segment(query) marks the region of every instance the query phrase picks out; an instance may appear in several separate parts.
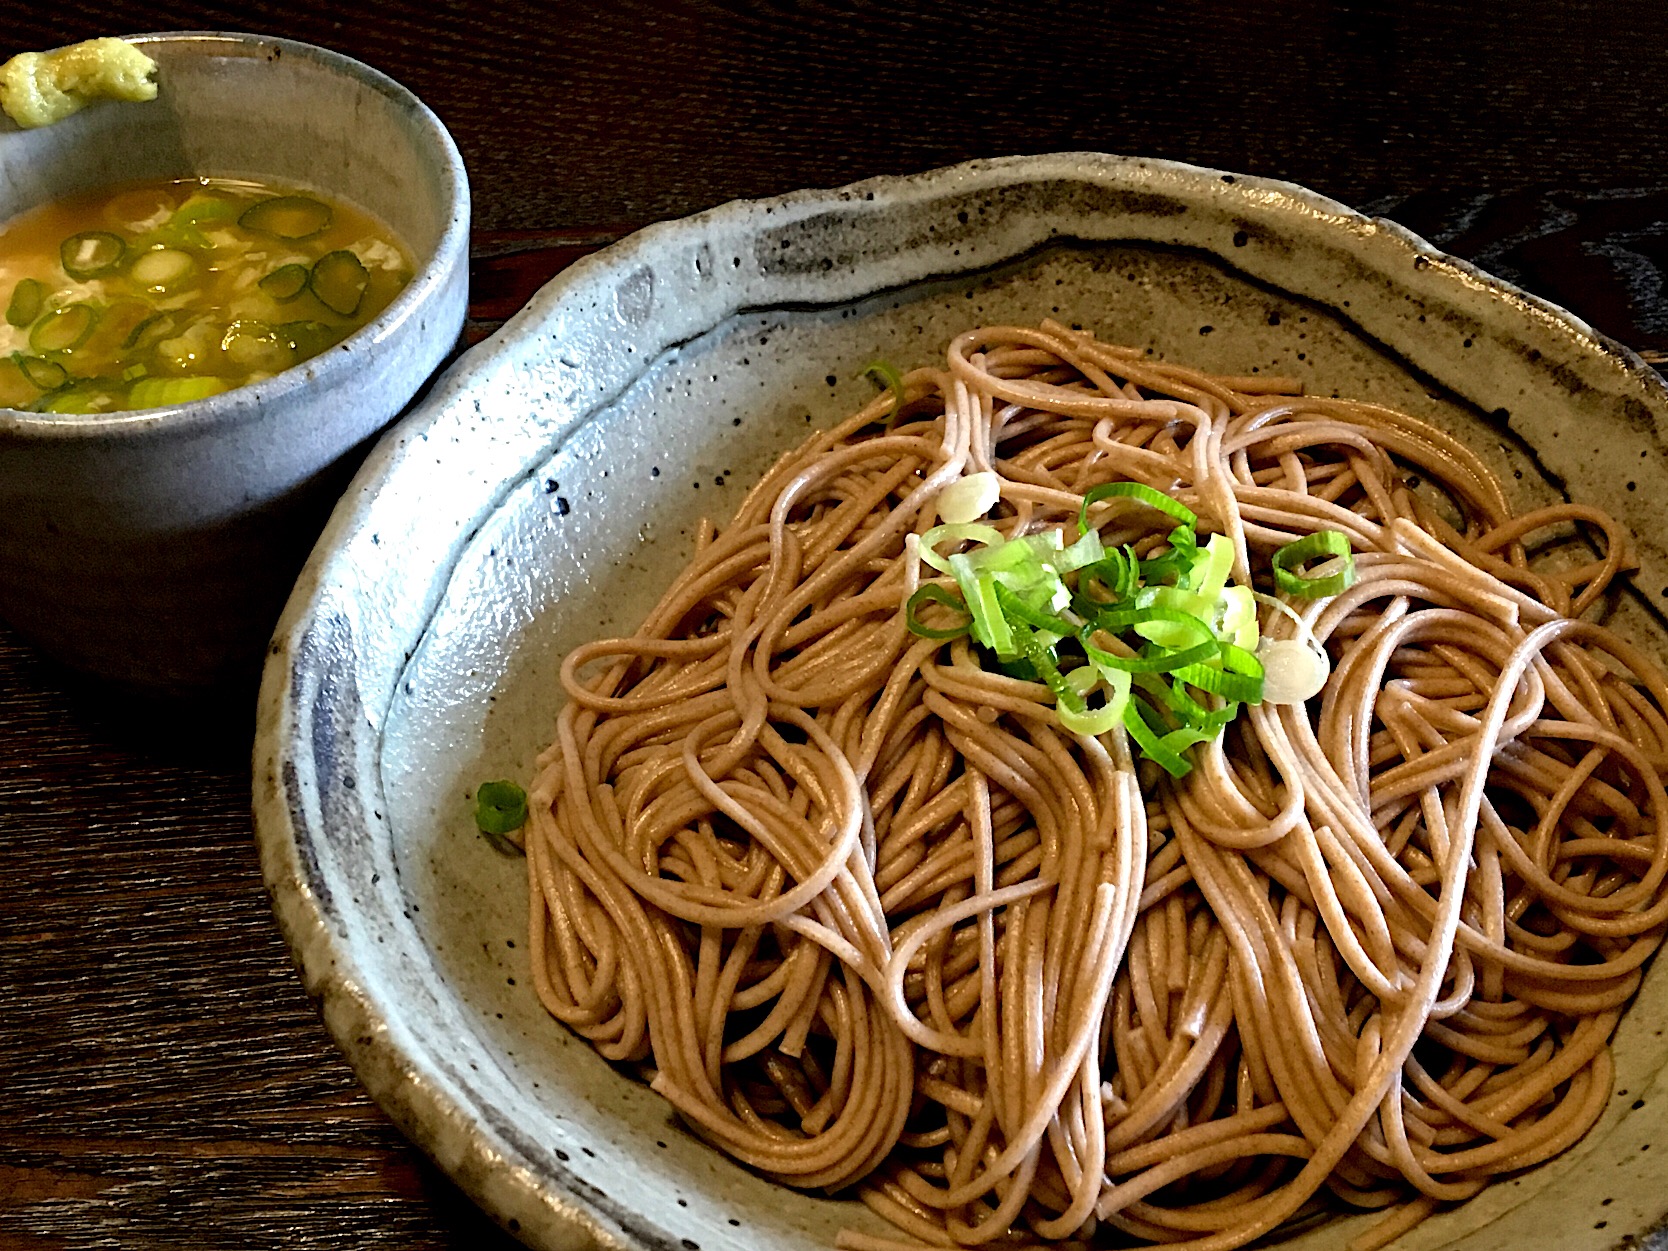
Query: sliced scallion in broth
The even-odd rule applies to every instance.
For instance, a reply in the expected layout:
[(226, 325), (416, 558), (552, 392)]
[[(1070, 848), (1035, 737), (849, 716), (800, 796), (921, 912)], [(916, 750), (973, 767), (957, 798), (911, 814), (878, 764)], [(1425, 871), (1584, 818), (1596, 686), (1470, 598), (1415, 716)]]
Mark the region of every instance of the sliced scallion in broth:
[(195, 178), (128, 185), (71, 197), (0, 226), (0, 300), (4, 300), (5, 324), (0, 326), (0, 406), (63, 413), (100, 413), (184, 403), (262, 380), (329, 350), (384, 310), (413, 276), (410, 254), (385, 226), (350, 204), (296, 189), (231, 179)]
[(44, 306), (45, 290), (40, 281), (30, 278), (22, 278), (15, 285), (7, 308), (6, 321), (14, 327), (28, 327), (37, 319)]
[(121, 236), (108, 231), (83, 231), (65, 238), (60, 245), (60, 262), (66, 274), (73, 279), (90, 279), (114, 272), (121, 264), (126, 254), (127, 244)]
[(246, 229), (296, 241), (310, 239), (319, 235), (331, 224), (333, 213), (329, 206), (311, 197), (289, 195), (264, 199), (244, 211), (239, 218), (239, 224)]

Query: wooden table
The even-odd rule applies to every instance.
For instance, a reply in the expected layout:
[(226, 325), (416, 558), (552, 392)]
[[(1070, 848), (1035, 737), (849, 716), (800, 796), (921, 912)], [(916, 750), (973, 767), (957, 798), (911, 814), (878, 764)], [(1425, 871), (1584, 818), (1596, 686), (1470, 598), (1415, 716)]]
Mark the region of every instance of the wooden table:
[[(422, 18), (403, 5), (354, 10), (324, 1), (59, 5), (0, 0), (0, 57), (100, 34), (169, 28), (240, 28), (327, 44), (383, 69), (422, 95), (455, 133), (473, 177), (476, 225), (470, 339), (481, 339), (565, 263), (643, 224), (726, 200), (1005, 153), (1089, 149), (1159, 155), (1291, 179), (1393, 218), (1564, 305), (1660, 360), (1668, 349), (1668, 172), (1660, 163), (1668, 127), (1668, 52), (1657, 4), (1537, 0), (1457, 6), (1429, 0), (1274, 4), (991, 4), (957, 14), (945, 3), (758, 0), (519, 7), (448, 0)], [(227, 692), (226, 708), (184, 719), (120, 709), (50, 668), (0, 626), (0, 1248), (285, 1248), (485, 1248), (513, 1245), (393, 1129), (361, 1091), (309, 1005), (267, 908), (249, 824), (249, 692)]]

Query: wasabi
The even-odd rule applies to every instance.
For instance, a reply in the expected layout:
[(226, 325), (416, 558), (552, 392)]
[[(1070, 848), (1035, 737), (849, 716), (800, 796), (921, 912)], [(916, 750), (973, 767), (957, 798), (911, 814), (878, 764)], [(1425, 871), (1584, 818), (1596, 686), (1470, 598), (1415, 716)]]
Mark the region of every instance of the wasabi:
[(23, 128), (35, 128), (53, 124), (76, 113), (90, 103), (102, 99), (141, 102), (156, 98), (156, 63), (129, 43), (115, 38), (97, 38), (49, 52), (26, 52), (13, 57), (0, 68), (0, 108)]

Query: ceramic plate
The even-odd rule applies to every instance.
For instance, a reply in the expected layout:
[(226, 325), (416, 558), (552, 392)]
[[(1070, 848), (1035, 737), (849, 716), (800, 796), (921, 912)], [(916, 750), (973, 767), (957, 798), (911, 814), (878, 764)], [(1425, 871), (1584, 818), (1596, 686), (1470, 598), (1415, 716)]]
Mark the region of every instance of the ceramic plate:
[[(1668, 496), (1662, 446), (1668, 391), (1635, 357), (1569, 316), (1432, 249), (1404, 231), (1294, 186), (1163, 162), (1081, 154), (1001, 160), (721, 208), (643, 231), (565, 271), (496, 336), (467, 355), (375, 452), (343, 500), (290, 601), (265, 672), (255, 768), (257, 830), (276, 912), (331, 1031), (378, 1102), (482, 1206), (532, 1246), (825, 1251), (842, 1225), (875, 1226), (859, 1205), (787, 1192), (727, 1161), (680, 1127), (663, 1103), (545, 1016), (527, 976), (524, 862), (499, 855), (474, 831), (468, 795), (485, 778), (524, 778), (553, 731), (559, 657), (584, 639), (634, 628), (687, 554), (698, 518), (726, 519), (751, 481), (780, 452), (874, 394), (857, 370), (879, 354), (905, 367), (936, 360), (955, 331), (982, 322), (1058, 318), (1214, 371), (1299, 375), (1313, 392), (1372, 396), (1454, 429), (1494, 463), (1524, 505), (1570, 495), (1615, 511), (1639, 538), (1643, 562), (1622, 628), (1661, 650), (1656, 606), (1668, 590), (1660, 501)], [(1402, 1246), (1607, 1248), (1662, 1221), (1668, 1118), (1668, 962), (1658, 962), (1617, 1036), (1618, 1086), (1605, 1119), (1566, 1156), (1425, 1223)], [(1336, 1225), (1303, 1242), (1342, 1245)]]

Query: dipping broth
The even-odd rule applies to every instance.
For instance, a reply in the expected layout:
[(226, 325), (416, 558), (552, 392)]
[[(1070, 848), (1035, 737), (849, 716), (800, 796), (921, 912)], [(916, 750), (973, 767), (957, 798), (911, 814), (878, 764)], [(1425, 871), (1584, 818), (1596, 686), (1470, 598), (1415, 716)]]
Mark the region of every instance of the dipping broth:
[(105, 413), (179, 404), (257, 382), (319, 354), (377, 316), (409, 282), (414, 271), (411, 255), (388, 228), (358, 208), (315, 192), (244, 180), (194, 178), (132, 184), (71, 197), (26, 213), (0, 229), (0, 406), (57, 413)]

